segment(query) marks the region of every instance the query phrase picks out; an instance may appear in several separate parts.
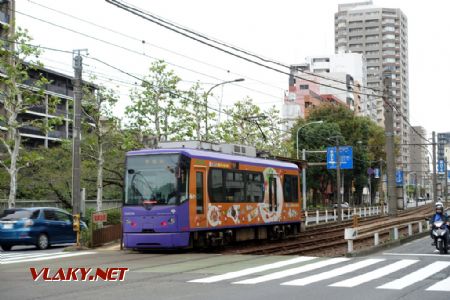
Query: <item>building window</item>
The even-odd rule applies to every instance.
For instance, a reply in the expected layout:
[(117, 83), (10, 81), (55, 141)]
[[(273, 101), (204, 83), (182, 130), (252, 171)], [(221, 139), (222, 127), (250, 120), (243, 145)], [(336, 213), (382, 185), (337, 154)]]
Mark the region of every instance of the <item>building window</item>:
[(309, 89), (309, 85), (307, 84), (303, 85), (301, 85), (299, 86), (300, 90), (308, 90)]
[(380, 38), (379, 37), (379, 35), (366, 35), (366, 39), (368, 40), (372, 40)]
[(328, 62), (331, 60), (328, 58), (313, 58), (313, 62)]
[(366, 47), (378, 47), (379, 45), (379, 43), (366, 43)]

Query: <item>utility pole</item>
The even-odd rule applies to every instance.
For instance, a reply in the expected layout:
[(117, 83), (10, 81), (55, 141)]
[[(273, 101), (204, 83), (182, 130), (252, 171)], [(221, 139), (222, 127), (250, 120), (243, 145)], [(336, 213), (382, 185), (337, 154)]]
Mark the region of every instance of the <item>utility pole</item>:
[(433, 173), (432, 177), (433, 191), (433, 199), (436, 203), (437, 199), (437, 184), (436, 165), (436, 138), (434, 130), (432, 133), (432, 157)]
[(336, 162), (337, 182), (337, 196), (338, 212), (337, 214), (338, 218), (338, 222), (339, 224), (342, 220), (342, 200), (340, 196), (341, 187), (340, 182), (341, 165), (340, 164), (340, 155), (339, 150), (340, 152), (339, 145), (340, 147), (339, 141), (339, 137), (337, 137), (336, 140)]
[(394, 142), (394, 124), (393, 105), (390, 98), (390, 89), (392, 85), (392, 72), (384, 72), (383, 85), (384, 88), (383, 93), (383, 100), (385, 108), (385, 128), (386, 150), (387, 178), (387, 182), (389, 215), (391, 217), (396, 217), (397, 215), (396, 183), (395, 161)]
[(82, 94), (82, 57), (80, 54), (81, 51), (88, 51), (85, 49), (81, 50), (74, 50), (73, 53), (74, 83), (74, 96), (73, 119), (73, 139), (72, 162), (72, 197), (73, 215), (80, 214), (81, 210), (81, 186), (80, 182), (81, 172), (81, 151), (80, 147), (81, 139), (81, 116)]

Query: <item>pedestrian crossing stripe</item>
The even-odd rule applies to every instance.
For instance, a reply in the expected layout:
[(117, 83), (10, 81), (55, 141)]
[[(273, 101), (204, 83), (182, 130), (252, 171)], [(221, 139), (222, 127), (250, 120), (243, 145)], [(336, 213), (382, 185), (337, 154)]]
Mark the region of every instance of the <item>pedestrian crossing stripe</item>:
[(442, 270), (450, 266), (450, 262), (446, 261), (437, 261), (403, 277), (378, 287), (380, 289), (388, 289), (399, 290), (418, 282), (425, 279)]
[[(348, 263), (352, 260), (349, 258), (332, 258), (323, 260), (313, 257), (298, 257), (296, 258), (245, 269), (188, 281), (191, 283), (212, 283), (234, 279), (264, 272), (271, 271), (271, 273), (260, 275), (255, 277), (231, 282), (233, 284), (251, 285), (279, 279), (321, 269), (326, 267), (326, 271), (293, 280), (280, 283), (280, 285), (289, 286), (304, 286), (333, 278), (354, 272), (387, 261), (383, 258), (372, 258), (362, 260), (331, 269), (328, 267), (341, 263)], [(406, 259), (402, 259), (377, 268), (366, 273), (361, 274), (348, 279), (329, 284), (330, 287), (343, 288), (352, 288), (386, 276), (417, 264), (421, 260)], [(436, 261), (421, 268), (400, 278), (376, 287), (378, 289), (383, 289), (400, 290), (426, 279), (442, 271), (450, 266), (450, 261)], [(426, 291), (439, 291), (450, 292), (450, 277), (439, 281), (427, 288)], [(307, 263), (300, 266), (292, 267), (291, 266), (300, 263)], [(284, 267), (290, 267), (285, 270), (278, 270)]]
[(85, 255), (92, 254), (96, 252), (90, 252), (85, 251), (81, 252), (66, 252), (38, 253), (34, 253), (26, 254), (22, 253), (2, 255), (0, 261), (0, 265), (26, 262), (30, 262), (47, 260), (70, 257)]
[(333, 258), (331, 259), (325, 260), (313, 263), (295, 268), (290, 269), (254, 278), (240, 281), (237, 282), (233, 282), (233, 284), (254, 284), (281, 278), (298, 274), (310, 271), (327, 266), (328, 266), (342, 262), (348, 261), (348, 258)]
[(202, 283), (209, 283), (232, 279), (261, 272), (282, 267), (298, 263), (303, 262), (314, 259), (314, 257), (307, 257), (305, 256), (278, 262), (250, 268), (234, 272), (230, 272), (225, 274), (189, 281), (189, 282)]
[(335, 269), (314, 275), (304, 278), (282, 283), (282, 285), (300, 286), (304, 286), (309, 284), (328, 279), (349, 273), (363, 268), (377, 263), (385, 260), (383, 259), (369, 259), (361, 261)]
[(380, 268), (368, 273), (358, 276), (342, 281), (332, 284), (329, 286), (342, 287), (352, 287), (374, 280), (400, 270), (418, 262), (418, 260), (402, 260)]

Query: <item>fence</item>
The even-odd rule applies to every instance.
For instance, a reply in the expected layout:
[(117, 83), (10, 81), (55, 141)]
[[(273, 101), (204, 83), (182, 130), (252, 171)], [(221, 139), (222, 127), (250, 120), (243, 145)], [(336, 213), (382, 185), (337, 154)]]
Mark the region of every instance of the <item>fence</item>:
[[(384, 242), (393, 241), (412, 236), (418, 234), (422, 234), (424, 231), (424, 216), (414, 216), (410, 217), (402, 217), (389, 221), (362, 226), (354, 228), (346, 228), (344, 234), (344, 238), (347, 242), (347, 253), (351, 253), (354, 252), (354, 242), (364, 243), (368, 245), (366, 241), (371, 240), (374, 247), (378, 246)], [(430, 224), (426, 221), (426, 229), (430, 231)]]
[[(366, 217), (379, 215), (388, 213), (388, 206), (369, 206), (371, 207), (347, 208), (341, 208), (341, 216), (342, 220), (350, 220), (354, 215), (358, 215), (360, 217)], [(325, 209), (325, 210), (305, 211), (305, 226), (314, 224), (327, 223), (331, 221), (337, 221), (337, 209)]]
[[(53, 207), (64, 208), (64, 204), (60, 201), (56, 200), (37, 200), (17, 199), (14, 205), (18, 208), (23, 207)], [(121, 207), (122, 205), (122, 200), (102, 200), (102, 207), (106, 209)], [(95, 209), (97, 206), (96, 200), (85, 200), (85, 206), (87, 210), (91, 208)], [(9, 207), (8, 206), (8, 199), (0, 199), (0, 212)]]
[[(105, 209), (99, 212), (94, 211), (90, 214), (89, 218), (90, 236), (90, 246), (93, 247), (100, 246), (107, 243), (118, 240), (122, 238), (121, 208), (114, 208), (110, 209)], [(107, 217), (107, 221), (103, 223), (93, 223), (93, 215), (97, 213), (106, 213)]]

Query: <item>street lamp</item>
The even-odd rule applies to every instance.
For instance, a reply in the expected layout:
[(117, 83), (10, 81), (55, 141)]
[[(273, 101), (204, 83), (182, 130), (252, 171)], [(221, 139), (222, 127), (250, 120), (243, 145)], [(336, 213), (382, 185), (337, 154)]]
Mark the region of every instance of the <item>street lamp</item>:
[[(321, 119), (320, 121), (316, 121), (310, 122), (298, 128), (296, 136), (296, 145), (297, 159), (299, 159), (299, 134), (300, 130), (309, 125), (314, 124), (322, 124), (323, 122)], [(305, 159), (304, 157), (303, 159)]]
[(224, 85), (230, 83), (237, 82), (241, 82), (245, 80), (244, 78), (238, 78), (238, 79), (227, 81), (226, 81), (216, 84), (213, 86), (205, 93), (204, 97), (205, 113), (206, 111), (205, 120), (205, 138), (207, 141), (208, 135), (208, 97), (212, 90), (217, 87), (221, 85)]
[[(302, 170), (302, 190), (303, 206), (303, 210), (306, 211), (306, 170), (304, 167)], [(299, 136), (300, 130), (309, 125), (314, 124), (322, 124), (323, 122), (321, 119), (320, 121), (316, 121), (310, 122), (298, 128), (296, 135), (296, 149), (297, 159), (299, 159)], [(302, 154), (302, 159), (305, 160), (306, 156), (305, 151), (303, 151)]]

